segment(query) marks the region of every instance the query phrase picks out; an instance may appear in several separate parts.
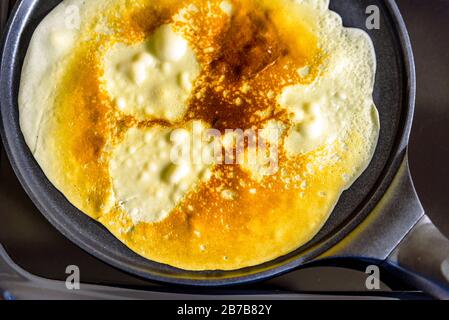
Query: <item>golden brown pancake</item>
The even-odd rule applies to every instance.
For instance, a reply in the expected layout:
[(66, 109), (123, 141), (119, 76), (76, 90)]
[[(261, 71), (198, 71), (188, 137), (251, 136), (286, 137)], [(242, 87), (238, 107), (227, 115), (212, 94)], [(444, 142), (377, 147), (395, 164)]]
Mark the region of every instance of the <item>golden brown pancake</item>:
[[(34, 34), (23, 70), (19, 103), (22, 131), (31, 150), (49, 179), (79, 209), (100, 222), (133, 251), (151, 260), (190, 270), (231, 270), (259, 264), (289, 253), (311, 240), (326, 222), (343, 191), (350, 187), (369, 164), (375, 149), (379, 130), (378, 115), (372, 99), (375, 69), (375, 57), (370, 38), (361, 31), (343, 28), (340, 18), (330, 11), (326, 0), (289, 1), (285, 0), (141, 0), (133, 1), (111, 0), (94, 1), (66, 0), (46, 17)], [(275, 125), (281, 132), (277, 170), (266, 176), (257, 164), (217, 164), (201, 167), (188, 166), (178, 178), (179, 167), (172, 168), (167, 153), (172, 146), (168, 140), (171, 133), (180, 128), (188, 129), (196, 121), (225, 135), (227, 129), (260, 129)]]

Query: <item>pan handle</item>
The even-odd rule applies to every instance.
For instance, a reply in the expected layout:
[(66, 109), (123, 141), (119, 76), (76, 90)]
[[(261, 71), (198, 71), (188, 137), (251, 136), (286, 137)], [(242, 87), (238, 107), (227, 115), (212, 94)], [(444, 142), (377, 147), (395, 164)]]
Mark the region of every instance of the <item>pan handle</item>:
[(402, 278), (407, 282), (424, 291), (440, 299), (449, 300), (449, 241), (436, 227), (427, 216), (424, 216), (414, 227), (410, 232), (386, 260), (386, 266), (392, 270), (397, 276)]
[(449, 240), (443, 236), (424, 213), (413, 183), (409, 169), (407, 152), (398, 171), (390, 186), (369, 216), (341, 241), (317, 259), (318, 263), (333, 263), (333, 261), (355, 261), (371, 262), (381, 264), (398, 277), (403, 279), (407, 283), (437, 298), (444, 299), (449, 299)]

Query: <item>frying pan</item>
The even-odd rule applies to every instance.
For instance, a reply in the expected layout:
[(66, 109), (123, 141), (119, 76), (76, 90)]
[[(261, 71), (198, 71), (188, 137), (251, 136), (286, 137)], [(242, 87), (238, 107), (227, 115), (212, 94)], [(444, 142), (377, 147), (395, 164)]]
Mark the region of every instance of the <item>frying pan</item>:
[(365, 10), (370, 5), (376, 5), (380, 10), (381, 26), (379, 30), (366, 30), (373, 40), (378, 60), (374, 98), (381, 116), (381, 129), (379, 143), (373, 160), (368, 169), (349, 190), (345, 192), (326, 225), (310, 243), (287, 255), (258, 266), (228, 272), (220, 271), (192, 272), (178, 269), (142, 258), (127, 248), (102, 226), (72, 206), (60, 192), (49, 182), (29, 151), (21, 132), (18, 119), (18, 94), (22, 64), (34, 29), (50, 10), (62, 0), (22, 0), (17, 3), (7, 26), (3, 41), (0, 72), (1, 133), (4, 145), (15, 172), (27, 193), (46, 218), (64, 235), (87, 252), (119, 269), (150, 280), (167, 284), (195, 286), (228, 286), (264, 280), (312, 264), (342, 263), (352, 260), (381, 265), (395, 273), (409, 283), (439, 298), (449, 298), (449, 243), (425, 215), (413, 186), (408, 167), (407, 148), (413, 117), (415, 93), (415, 73), (412, 51), (407, 32), (396, 4), (391, 0), (331, 0), (331, 9), (342, 16), (345, 26), (364, 29), (367, 17)]

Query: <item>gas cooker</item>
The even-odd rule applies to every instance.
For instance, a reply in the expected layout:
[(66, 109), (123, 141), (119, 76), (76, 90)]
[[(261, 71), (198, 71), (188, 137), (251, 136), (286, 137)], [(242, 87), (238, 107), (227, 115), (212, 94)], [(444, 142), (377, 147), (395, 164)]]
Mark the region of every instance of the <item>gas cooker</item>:
[[(117, 270), (94, 258), (73, 244), (54, 229), (37, 210), (24, 192), (14, 174), (2, 148), (0, 158), (0, 216), (2, 220), (0, 227), (0, 290), (4, 290), (5, 298), (72, 298), (76, 299), (95, 298), (136, 298), (159, 299), (204, 299), (216, 297), (234, 299), (307, 299), (352, 298), (370, 299), (383, 298), (425, 298), (426, 296), (413, 290), (399, 281), (381, 273), (381, 289), (377, 291), (367, 291), (365, 284), (367, 276), (365, 272), (330, 266), (303, 269), (262, 283), (226, 289), (194, 289), (169, 287), (140, 279)], [(81, 290), (69, 291), (65, 288), (66, 268), (72, 265), (79, 267), (82, 281)], [(430, 9), (416, 0), (403, 0), (398, 2), (405, 12), (405, 19), (410, 15), (410, 21), (419, 20), (415, 15), (423, 13), (415, 8)], [(411, 153), (412, 168), (422, 166), (421, 153), (413, 153), (414, 147), (421, 146), (422, 138), (418, 132), (412, 140)], [(0, 7), (0, 17), (6, 17), (6, 7), (11, 8), (12, 1), (2, 0)], [(417, 119), (417, 128), (436, 115), (428, 115)], [(449, 12), (449, 1), (441, 1), (433, 0), (443, 7)], [(431, 214), (435, 221), (442, 220), (441, 216)], [(418, 117), (422, 106), (418, 96)], [(419, 48), (422, 39), (418, 39), (414, 45)], [(418, 182), (425, 176), (418, 171)], [(449, 113), (449, 109), (446, 108), (445, 118)], [(364, 270), (364, 266), (358, 266), (360, 270)], [(448, 97), (441, 96), (446, 102)], [(435, 20), (427, 19), (429, 23)], [(444, 52), (449, 55), (449, 49)], [(420, 27), (424, 28), (421, 20)], [(449, 156), (447, 151), (446, 162)]]

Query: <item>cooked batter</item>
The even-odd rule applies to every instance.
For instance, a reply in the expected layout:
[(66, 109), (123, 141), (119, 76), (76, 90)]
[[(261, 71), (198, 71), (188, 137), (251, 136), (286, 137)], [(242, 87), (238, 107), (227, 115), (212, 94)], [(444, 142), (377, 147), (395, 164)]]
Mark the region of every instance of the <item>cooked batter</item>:
[[(369, 37), (363, 31), (343, 28), (340, 17), (329, 10), (327, 0), (135, 0), (101, 0), (96, 1), (64, 0), (43, 21), (34, 33), (23, 69), (19, 101), (21, 127), (28, 145), (50, 181), (79, 209), (100, 222), (133, 251), (151, 260), (190, 270), (231, 270), (259, 264), (287, 254), (311, 240), (324, 225), (343, 191), (350, 187), (369, 164), (375, 149), (379, 132), (378, 114), (372, 98), (376, 65), (374, 51)], [(230, 139), (229, 129), (276, 129), (280, 137), (263, 134), (259, 138), (278, 149), (274, 171), (258, 161), (231, 164), (183, 162), (175, 163), (170, 155), (175, 145), (190, 145), (196, 126), (202, 130), (213, 129), (222, 134), (224, 146)], [(202, 140), (203, 145), (192, 147), (192, 154), (199, 154), (209, 144)], [(245, 143), (245, 154), (252, 153), (251, 144)]]

